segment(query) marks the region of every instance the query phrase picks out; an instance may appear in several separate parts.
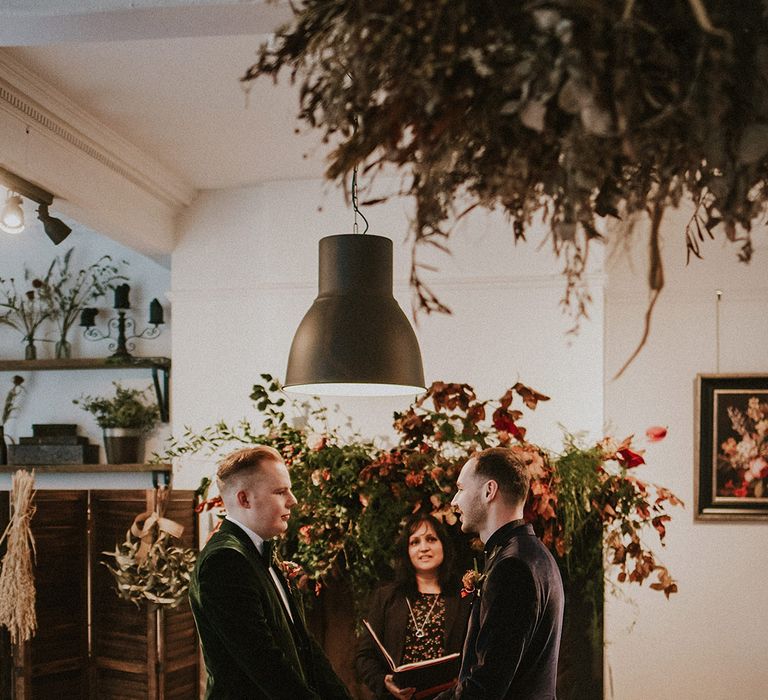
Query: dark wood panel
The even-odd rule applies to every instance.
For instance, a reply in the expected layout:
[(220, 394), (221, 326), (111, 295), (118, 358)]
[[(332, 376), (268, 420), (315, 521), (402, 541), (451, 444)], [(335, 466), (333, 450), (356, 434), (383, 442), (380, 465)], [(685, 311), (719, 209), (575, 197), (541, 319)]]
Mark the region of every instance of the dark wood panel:
[[(178, 608), (161, 611), (159, 628), (163, 638), (159, 653), (156, 636), (155, 611), (143, 604), (139, 608), (119, 599), (115, 593), (112, 578), (105, 566), (98, 564), (92, 575), (93, 597), (93, 640), (94, 668), (99, 697), (113, 698), (115, 677), (134, 679), (125, 697), (132, 697), (139, 687), (146, 697), (176, 697), (190, 700), (197, 697), (198, 667), (198, 643), (192, 615), (186, 600)], [(103, 551), (110, 551), (125, 538), (125, 533), (137, 514), (154, 507), (154, 493), (150, 491), (91, 491), (91, 500), (94, 526), (93, 539), (94, 561), (104, 560)], [(179, 522), (185, 529), (180, 544), (189, 547), (197, 546), (197, 517), (194, 511), (194, 491), (170, 491), (164, 516)]]
[(114, 561), (102, 552), (111, 551), (125, 540), (127, 531), (138, 514), (150, 509), (153, 496), (151, 491), (141, 490), (122, 491), (91, 491), (92, 539), (92, 633), (93, 674), (97, 698), (117, 698), (114, 694), (121, 688), (125, 689), (126, 697), (149, 697), (148, 676), (155, 671), (149, 668), (150, 662), (147, 649), (147, 614), (145, 606), (138, 607), (117, 597), (113, 578), (104, 563)]
[[(13, 658), (9, 635), (7, 631), (4, 627), (0, 627), (0, 700), (11, 700), (12, 694), (13, 664)], [(4, 532), (9, 520), (9, 492), (0, 492), (0, 534)], [(6, 549), (5, 541), (0, 547), (0, 559), (4, 556)]]
[(198, 674), (197, 663), (175, 671), (167, 671), (166, 675), (165, 700), (191, 700), (197, 697), (198, 687)]
[(29, 644), (29, 673), (30, 681), (26, 696), (33, 698), (48, 698), (56, 696), (71, 698), (86, 698), (89, 666), (87, 626), (88, 608), (87, 585), (88, 551), (88, 512), (87, 491), (37, 491), (35, 497), (36, 511), (31, 523), (32, 533), (35, 539), (36, 558), (35, 573), (37, 632)]
[[(177, 608), (163, 610), (162, 680), (163, 698), (170, 699), (186, 700), (198, 697), (199, 672), (198, 661), (199, 657), (198, 642), (194, 621), (188, 602), (184, 600)], [(185, 528), (179, 545), (197, 549), (198, 535), (197, 525), (198, 519), (194, 511), (194, 491), (171, 491), (166, 505), (165, 516), (181, 524)]]
[(87, 678), (78, 668), (68, 672), (64, 670), (55, 673), (44, 675), (36, 675), (32, 678), (31, 697), (42, 700), (51, 700), (55, 698), (64, 699), (88, 698), (88, 687)]
[[(152, 508), (156, 494), (151, 490), (125, 491), (38, 491), (36, 498), (37, 511), (32, 524), (38, 551), (36, 574), (38, 631), (32, 642), (12, 650), (0, 634), (0, 700), (50, 698), (114, 700), (140, 700), (172, 698), (191, 700), (198, 697), (199, 653), (193, 618), (186, 600), (177, 609), (158, 612), (145, 605), (139, 607), (118, 598), (112, 576), (102, 562), (109, 559), (101, 553), (112, 550), (123, 541), (136, 515)], [(193, 491), (171, 493), (165, 515), (184, 525), (183, 546), (197, 546), (197, 531)], [(8, 521), (8, 492), (0, 492), (0, 528)], [(90, 656), (88, 646), (88, 625), (89, 591), (92, 623)], [(90, 588), (87, 576), (90, 563)]]
[(102, 669), (95, 680), (93, 697), (99, 700), (147, 700), (151, 698), (145, 676), (133, 673), (127, 673), (110, 669)]

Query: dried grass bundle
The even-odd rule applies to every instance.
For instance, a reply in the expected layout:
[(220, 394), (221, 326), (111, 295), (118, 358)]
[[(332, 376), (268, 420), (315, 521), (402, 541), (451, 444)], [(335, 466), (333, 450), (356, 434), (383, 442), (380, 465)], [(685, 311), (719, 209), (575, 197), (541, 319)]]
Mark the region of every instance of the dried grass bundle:
[(31, 520), (36, 510), (32, 503), (34, 495), (34, 471), (19, 470), (13, 475), (11, 496), (12, 514), (11, 521), (0, 539), (0, 544), (7, 537), (7, 550), (0, 572), (0, 624), (5, 626), (9, 631), (13, 645), (31, 639), (37, 628), (35, 605), (36, 592), (34, 583), (33, 556), (35, 552), (34, 538), (31, 531)]

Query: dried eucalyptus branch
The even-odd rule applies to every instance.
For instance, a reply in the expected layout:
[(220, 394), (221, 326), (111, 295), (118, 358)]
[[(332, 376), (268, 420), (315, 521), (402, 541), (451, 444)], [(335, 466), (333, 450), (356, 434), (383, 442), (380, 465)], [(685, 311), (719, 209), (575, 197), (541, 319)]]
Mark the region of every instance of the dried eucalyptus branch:
[[(276, 79), (284, 67), (300, 89), (299, 117), (334, 144), (326, 174), (331, 180), (346, 177), (356, 167), (391, 165), (400, 171), (416, 204), (413, 243), (416, 252), (428, 244), (447, 249), (457, 216), (457, 203), (501, 208), (511, 221), (517, 242), (536, 216), (542, 216), (555, 250), (565, 260), (566, 304), (577, 319), (587, 313), (590, 294), (584, 283), (584, 260), (597, 235), (596, 219), (610, 215), (627, 222), (612, 235), (627, 236), (632, 213), (650, 210), (659, 214), (689, 196), (699, 205), (697, 221), (707, 232), (740, 244), (739, 259), (748, 262), (752, 253), (750, 228), (768, 206), (768, 22), (763, 1), (745, 0), (736, 6), (727, 0), (630, 0), (620, 3), (578, 0), (566, 3), (512, 2), (505, 0), (369, 0), (303, 0), (294, 6), (294, 17), (242, 78), (246, 83), (266, 74)], [(410, 274), (416, 305), (427, 312), (447, 312), (424, 282), (416, 253)], [(663, 288), (662, 260), (658, 254), (658, 227), (654, 224), (650, 241), (653, 299)], [(682, 245), (691, 237), (680, 231)]]

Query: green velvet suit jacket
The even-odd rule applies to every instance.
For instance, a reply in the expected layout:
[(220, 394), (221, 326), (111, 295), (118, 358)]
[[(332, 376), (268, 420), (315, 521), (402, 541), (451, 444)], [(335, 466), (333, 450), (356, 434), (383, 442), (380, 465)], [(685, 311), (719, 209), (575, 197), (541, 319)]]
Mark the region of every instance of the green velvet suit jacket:
[(331, 667), (322, 650), (307, 632), (302, 612), (288, 592), (293, 622), (288, 617), (265, 562), (247, 534), (235, 524), (226, 519), (201, 552), (190, 583), (189, 598), (199, 635), (208, 677), (205, 698), (214, 700), (350, 700), (346, 689)]

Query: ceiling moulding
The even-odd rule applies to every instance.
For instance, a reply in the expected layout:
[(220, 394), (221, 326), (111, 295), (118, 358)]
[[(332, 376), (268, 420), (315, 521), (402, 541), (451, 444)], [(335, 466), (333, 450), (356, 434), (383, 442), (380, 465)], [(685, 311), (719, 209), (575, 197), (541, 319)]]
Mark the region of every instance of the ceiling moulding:
[[(56, 194), (55, 208), (59, 211), (77, 215), (78, 220), (133, 248), (155, 255), (171, 252), (175, 243), (175, 224), (178, 213), (194, 199), (196, 191), (186, 180), (147, 155), (97, 120), (0, 48), (0, 110), (5, 128), (0, 131), (0, 165)], [(132, 212), (132, 218), (125, 219), (125, 208)]]

